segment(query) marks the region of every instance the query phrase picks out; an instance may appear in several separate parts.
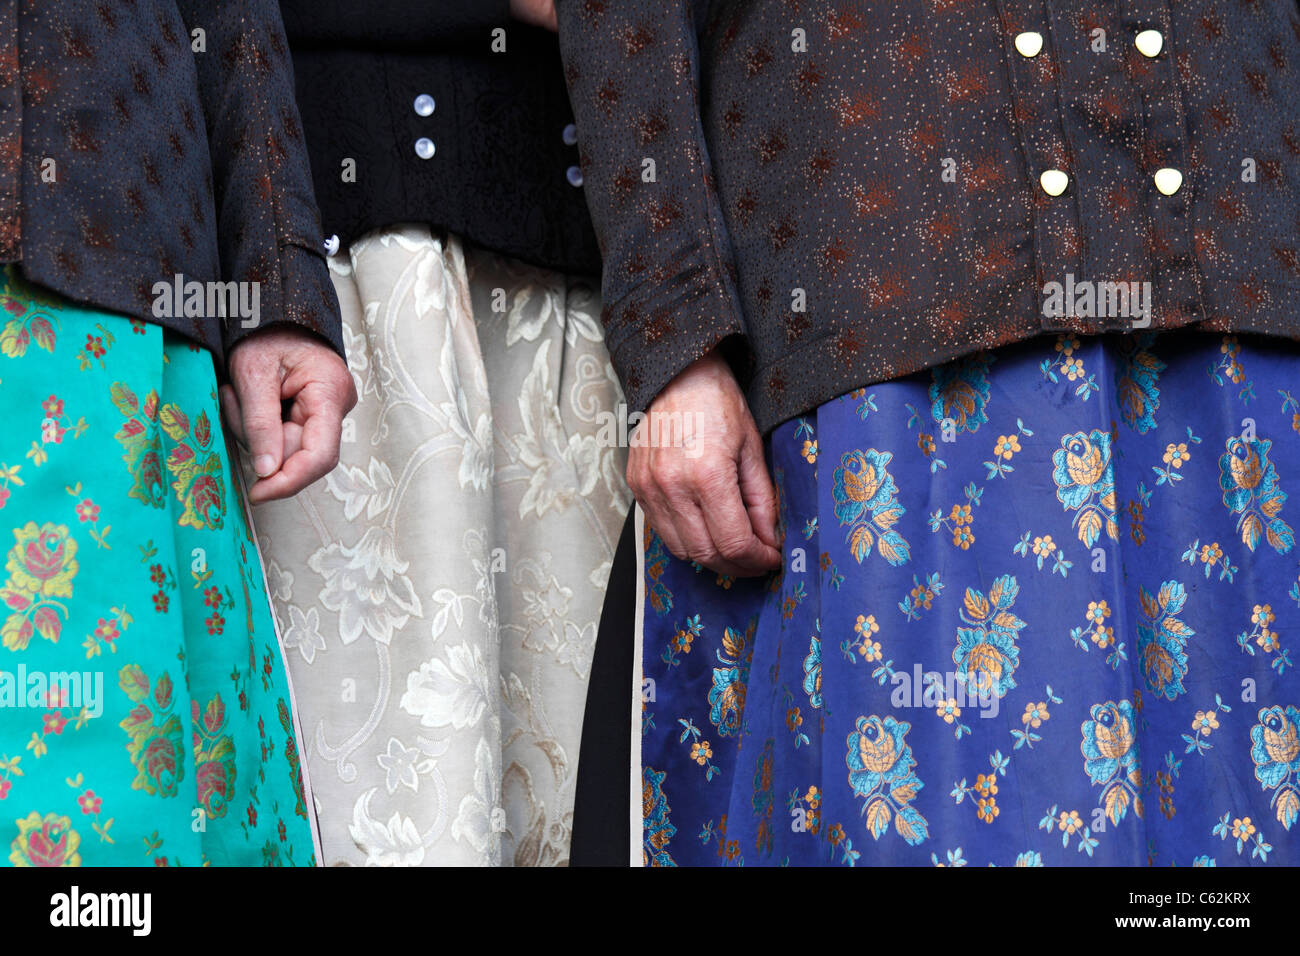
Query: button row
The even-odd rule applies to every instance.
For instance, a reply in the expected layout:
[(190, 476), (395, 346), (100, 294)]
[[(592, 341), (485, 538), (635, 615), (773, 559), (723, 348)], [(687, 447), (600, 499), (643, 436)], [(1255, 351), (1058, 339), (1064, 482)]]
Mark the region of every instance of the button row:
[[(572, 164), (566, 171), (566, 178), (570, 185), (576, 188), (583, 187), (583, 177), (580, 167)], [(578, 140), (576, 126), (570, 122), (562, 130), (562, 140), (566, 146), (572, 147), (577, 145)]]
[[(413, 102), (413, 110), (419, 117), (430, 117), (436, 110), (436, 100), (426, 92), (416, 96)], [(433, 141), (427, 137), (419, 137), (414, 144), (414, 150), (419, 159), (428, 160), (436, 154), (436, 147)]]
[[(1157, 57), (1163, 48), (1163, 37), (1159, 31), (1150, 29), (1139, 32), (1134, 38), (1134, 44), (1140, 53), (1149, 58)], [(1158, 192), (1171, 197), (1181, 188), (1183, 177), (1179, 169), (1163, 168), (1156, 171), (1153, 178)], [(1063, 194), (1069, 186), (1069, 176), (1063, 171), (1049, 168), (1040, 175), (1040, 185), (1044, 192), (1053, 197)], [(1033, 31), (1026, 31), (1018, 34), (1013, 41), (1017, 52), (1028, 59), (1038, 55), (1043, 47), (1043, 35)]]
[[(420, 94), (413, 100), (413, 110), (419, 117), (429, 117), (436, 111), (436, 101), (430, 94)], [(414, 144), (414, 152), (422, 160), (431, 159), (436, 153), (436, 144), (429, 137), (419, 137)], [(575, 187), (582, 187), (583, 179), (580, 168), (575, 165), (566, 169), (566, 180)], [(571, 123), (563, 128), (562, 139), (567, 146), (574, 146), (577, 142), (576, 127)], [(324, 242), (326, 254), (330, 257), (338, 253), (340, 243), (337, 235), (333, 235)]]
[[(1139, 32), (1134, 38), (1134, 45), (1145, 57), (1152, 58), (1158, 56), (1163, 47), (1163, 38), (1161, 33), (1156, 30), (1149, 29)], [(1035, 31), (1026, 31), (1018, 34), (1014, 39), (1014, 46), (1021, 55), (1027, 58), (1032, 58), (1038, 55), (1043, 47), (1043, 36)]]
[[(1153, 178), (1156, 189), (1165, 196), (1172, 196), (1178, 192), (1183, 182), (1183, 175), (1178, 169), (1165, 167), (1154, 172)], [(1040, 186), (1046, 194), (1054, 197), (1063, 194), (1069, 186), (1069, 177), (1063, 170), (1050, 169), (1043, 172), (1039, 178)]]

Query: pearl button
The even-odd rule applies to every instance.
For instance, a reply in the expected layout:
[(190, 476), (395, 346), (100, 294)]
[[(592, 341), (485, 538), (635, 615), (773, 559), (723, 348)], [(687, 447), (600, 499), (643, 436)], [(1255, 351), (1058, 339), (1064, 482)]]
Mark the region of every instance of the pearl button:
[(566, 171), (566, 177), (571, 186), (578, 187), (583, 186), (583, 176), (580, 168), (577, 165), (569, 167)]
[(435, 101), (433, 97), (427, 94), (420, 94), (415, 98), (413, 106), (415, 112), (422, 117), (426, 117), (432, 114), (435, 110)]
[(1157, 190), (1164, 195), (1171, 196), (1178, 192), (1183, 182), (1183, 175), (1179, 170), (1171, 168), (1161, 168), (1154, 173), (1154, 180)]
[(569, 124), (564, 127), (562, 134), (562, 138), (565, 145), (570, 146), (576, 145), (577, 141), (577, 133), (575, 124)]
[(422, 137), (415, 142), (414, 147), (417, 156), (422, 159), (428, 159), (432, 158), (435, 152), (435, 145), (432, 140)]
[(1062, 170), (1050, 169), (1043, 172), (1040, 176), (1040, 184), (1045, 193), (1051, 196), (1058, 196), (1065, 192), (1069, 183), (1069, 176)]
[(1145, 56), (1149, 58), (1156, 57), (1161, 51), (1163, 47), (1163, 38), (1160, 32), (1153, 30), (1144, 30), (1137, 34), (1134, 40), (1135, 47)]
[(1043, 37), (1039, 33), (1030, 31), (1018, 34), (1013, 41), (1017, 51), (1026, 58), (1036, 57), (1043, 47)]
[(338, 253), (340, 246), (340, 241), (338, 235), (334, 234), (324, 241), (325, 254), (332, 257)]

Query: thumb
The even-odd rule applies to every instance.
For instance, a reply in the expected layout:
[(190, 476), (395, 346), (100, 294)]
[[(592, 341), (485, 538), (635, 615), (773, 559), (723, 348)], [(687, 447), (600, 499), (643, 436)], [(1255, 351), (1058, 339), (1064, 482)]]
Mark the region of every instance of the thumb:
[(760, 540), (779, 552), (780, 544), (777, 532), (777, 508), (775, 492), (770, 479), (763, 452), (763, 443), (752, 423), (741, 447), (737, 463), (740, 489), (754, 531)]

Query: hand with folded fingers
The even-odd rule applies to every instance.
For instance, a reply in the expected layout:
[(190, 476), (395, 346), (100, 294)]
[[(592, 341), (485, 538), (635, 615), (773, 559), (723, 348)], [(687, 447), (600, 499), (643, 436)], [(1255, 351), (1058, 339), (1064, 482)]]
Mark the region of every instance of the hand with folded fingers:
[(688, 442), (651, 444), (632, 440), (626, 479), (651, 524), (671, 553), (681, 559), (695, 561), (717, 572), (738, 577), (759, 576), (781, 567), (775, 493), (767, 469), (762, 441), (743, 394), (724, 358), (712, 351), (680, 373), (656, 397), (639, 429), (649, 428), (657, 415), (671, 421), (691, 421), (694, 425)]
[(231, 382), (219, 390), (224, 418), (238, 441), (248, 452), (258, 479), (249, 489), (249, 501), (255, 504), (274, 499), (288, 498), (330, 472), (337, 465), (343, 417), (356, 405), (357, 397), (351, 374), (341, 357), (318, 337), (290, 326), (277, 326), (249, 336), (235, 345), (228, 360)]

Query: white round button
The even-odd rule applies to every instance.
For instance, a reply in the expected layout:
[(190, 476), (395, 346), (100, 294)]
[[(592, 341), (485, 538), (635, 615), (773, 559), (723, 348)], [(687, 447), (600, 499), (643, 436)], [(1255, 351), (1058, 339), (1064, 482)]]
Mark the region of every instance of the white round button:
[(1183, 182), (1183, 175), (1179, 170), (1172, 168), (1161, 168), (1154, 173), (1154, 180), (1157, 190), (1164, 195), (1171, 196), (1178, 192)]
[(428, 159), (432, 158), (435, 152), (435, 145), (432, 140), (422, 137), (415, 142), (414, 147), (417, 156), (422, 159)]
[(1043, 47), (1043, 36), (1036, 32), (1029, 31), (1018, 34), (1013, 41), (1017, 51), (1026, 58), (1036, 57)]
[(1161, 51), (1163, 47), (1163, 38), (1160, 32), (1153, 30), (1145, 30), (1138, 33), (1134, 39), (1135, 46), (1143, 55), (1149, 58), (1156, 57)]
[(581, 187), (583, 184), (583, 176), (580, 168), (577, 165), (568, 167), (566, 174), (567, 181), (574, 187)]
[(340, 246), (340, 239), (335, 233), (325, 240), (324, 245), (326, 255), (332, 257), (338, 253)]
[(1051, 196), (1058, 196), (1065, 192), (1069, 184), (1069, 176), (1062, 170), (1050, 169), (1043, 172), (1040, 176), (1040, 184), (1045, 193)]
[(570, 146), (576, 145), (577, 141), (577, 133), (575, 124), (567, 124), (564, 128), (562, 134), (562, 138), (565, 145)]
[(436, 105), (433, 97), (427, 94), (420, 94), (415, 99), (413, 105), (414, 111), (422, 117), (426, 117), (432, 114), (435, 110)]

